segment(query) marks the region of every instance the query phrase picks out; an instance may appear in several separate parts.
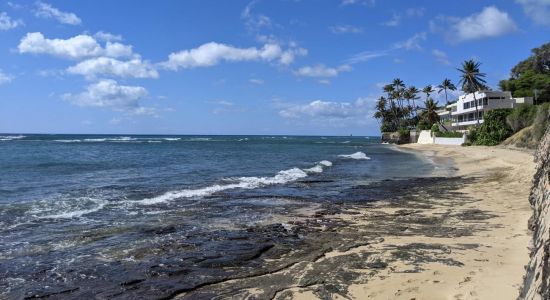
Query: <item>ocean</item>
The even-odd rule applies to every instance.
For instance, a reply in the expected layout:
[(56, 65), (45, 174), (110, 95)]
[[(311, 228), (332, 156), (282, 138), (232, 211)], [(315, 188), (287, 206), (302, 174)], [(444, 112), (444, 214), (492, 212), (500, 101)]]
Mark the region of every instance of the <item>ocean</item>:
[(390, 145), (381, 145), (379, 137), (263, 136), (43, 135), (28, 134), (16, 135), (0, 134), (0, 298), (14, 299), (52, 296), (69, 299), (100, 298), (132, 299), (139, 298), (168, 298), (207, 284), (263, 268), (265, 264), (263, 254), (268, 251), (273, 256), (280, 245), (299, 248), (308, 237), (307, 233), (287, 234), (291, 221), (306, 218), (307, 212), (322, 207), (330, 209), (348, 203), (365, 203), (388, 198), (392, 191), (355, 192), (354, 187), (363, 187), (390, 180), (428, 176), (435, 168), (434, 163)]

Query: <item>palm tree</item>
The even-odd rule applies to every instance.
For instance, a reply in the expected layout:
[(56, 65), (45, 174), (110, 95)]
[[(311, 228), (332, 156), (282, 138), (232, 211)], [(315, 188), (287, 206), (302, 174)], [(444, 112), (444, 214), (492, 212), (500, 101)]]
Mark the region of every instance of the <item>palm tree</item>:
[(409, 94), (410, 98), (411, 101), (412, 99), (413, 104), (413, 108), (414, 114), (416, 117), (417, 113), (417, 107), (415, 101), (416, 100), (417, 100), (421, 97), (418, 97), (418, 93), (420, 93), (420, 90), (413, 86), (409, 86), (411, 87), (408, 87), (407, 92)]
[(422, 92), (426, 94), (426, 100), (432, 99), (430, 97), (431, 94), (435, 92), (433, 89), (434, 88), (430, 85), (428, 85), (423, 88)]
[(447, 90), (454, 91), (457, 89), (455, 85), (452, 83), (450, 79), (445, 78), (441, 84), (437, 86), (438, 90), (438, 93), (441, 93), (443, 90), (445, 93), (446, 104), (450, 103), (449, 102), (448, 99), (448, 95)]
[(422, 118), (430, 124), (434, 124), (438, 122), (439, 122), (439, 116), (437, 113), (438, 106), (438, 102), (437, 102), (430, 98), (428, 98), (424, 103), (425, 107), (422, 113)]
[(405, 86), (404, 82), (399, 78), (395, 78), (392, 83), (393, 89), (394, 87), (395, 97), (397, 100), (401, 109), (403, 110), (403, 94)]
[(480, 72), (480, 65), (482, 64), (471, 59), (463, 62), (461, 68), (456, 70), (461, 71), (460, 82), (461, 87), (462, 85), (462, 90), (466, 93), (473, 93), (474, 100), (476, 111), (477, 126), (479, 126), (479, 115), (478, 104), (475, 93), (476, 92), (486, 87), (484, 78), (486, 74)]

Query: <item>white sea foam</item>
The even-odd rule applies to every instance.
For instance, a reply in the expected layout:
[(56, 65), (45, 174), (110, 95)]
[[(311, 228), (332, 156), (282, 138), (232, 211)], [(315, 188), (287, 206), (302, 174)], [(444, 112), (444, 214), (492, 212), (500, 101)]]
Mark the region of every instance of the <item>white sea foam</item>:
[(308, 169), (305, 169), (303, 170), (309, 173), (319, 173), (323, 172), (323, 168), (322, 165), (317, 165), (313, 167)]
[(318, 162), (316, 166), (313, 167), (308, 169), (304, 169), (305, 172), (312, 173), (322, 173), (324, 169), (323, 167), (328, 167), (332, 166), (332, 162), (325, 160)]
[(164, 138), (164, 140), (169, 141), (177, 141), (182, 139), (180, 138)]
[(28, 213), (40, 219), (67, 219), (80, 217), (103, 209), (108, 202), (104, 200), (87, 197), (81, 197), (74, 199), (68, 199), (59, 201), (41, 201), (34, 206)]
[(52, 140), (55, 142), (72, 143), (77, 142), (82, 142), (82, 140), (78, 139), (70, 139), (68, 140)]
[(295, 181), (301, 178), (307, 177), (307, 173), (305, 171), (298, 168), (292, 168), (292, 169), (281, 171), (274, 176), (270, 177), (240, 177), (229, 179), (235, 183), (223, 184), (219, 184), (197, 189), (187, 189), (176, 191), (171, 191), (153, 198), (148, 198), (133, 202), (143, 205), (151, 205), (166, 202), (180, 198), (185, 198), (202, 197), (210, 195), (214, 193), (226, 190), (241, 188), (242, 189), (253, 189), (269, 185), (282, 184)]
[(0, 136), (0, 141), (8, 141), (21, 139), (27, 137), (23, 135), (8, 135), (6, 136)]
[(370, 160), (371, 158), (367, 156), (366, 155), (365, 153), (361, 152), (357, 152), (349, 155), (339, 155), (339, 157), (354, 159), (359, 160)]
[(320, 160), (319, 164), (325, 166), (329, 167), (333, 165), (332, 162), (325, 160), (321, 161)]

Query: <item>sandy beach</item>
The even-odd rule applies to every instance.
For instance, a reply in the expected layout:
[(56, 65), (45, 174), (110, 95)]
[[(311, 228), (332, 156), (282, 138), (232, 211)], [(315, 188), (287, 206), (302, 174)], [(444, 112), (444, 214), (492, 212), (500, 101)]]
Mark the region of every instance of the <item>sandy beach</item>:
[(516, 299), (529, 257), (528, 249), (531, 236), (527, 224), (532, 212), (528, 200), (534, 170), (533, 153), (496, 147), (473, 147), (422, 145), (398, 146), (399, 151), (410, 151), (435, 163), (437, 167), (432, 176), (413, 179), (396, 179), (355, 188), (352, 194), (379, 201), (347, 201), (303, 212), (303, 217), (295, 220), (282, 220), (283, 227), (278, 232), (307, 232), (307, 238), (297, 247), (263, 253), (264, 266), (252, 274), (211, 283), (197, 289), (179, 294), (177, 299), (192, 299), (198, 296), (229, 297), (233, 299), (481, 299)]
[[(468, 235), (444, 236), (419, 234), (411, 235), (385, 235), (382, 242), (352, 249), (347, 252), (333, 252), (326, 256), (348, 255), (352, 253), (374, 252), (377, 260), (388, 262), (388, 266), (368, 279), (365, 283), (353, 284), (347, 290), (352, 299), (516, 299), (528, 259), (528, 248), (531, 236), (526, 225), (532, 212), (528, 202), (528, 197), (534, 168), (532, 153), (493, 147), (463, 147), (413, 144), (399, 147), (407, 151), (416, 151), (439, 164), (452, 164), (457, 176), (473, 179), (455, 191), (462, 194), (459, 201), (437, 197), (430, 199), (433, 205), (422, 208), (414, 207), (414, 214), (427, 217), (453, 215), (444, 220), (445, 225), (458, 228), (469, 228)], [(427, 259), (419, 263), (406, 256), (401, 260), (390, 260), (394, 249), (409, 245), (435, 245), (436, 251), (428, 251), (436, 260)], [(378, 203), (376, 207), (361, 212), (363, 217), (357, 222), (375, 223), (377, 214), (395, 214), (397, 218), (403, 215), (387, 203)], [(312, 292), (294, 289), (294, 299), (312, 299), (317, 298)], [(482, 217), (461, 220), (457, 215), (483, 211)]]

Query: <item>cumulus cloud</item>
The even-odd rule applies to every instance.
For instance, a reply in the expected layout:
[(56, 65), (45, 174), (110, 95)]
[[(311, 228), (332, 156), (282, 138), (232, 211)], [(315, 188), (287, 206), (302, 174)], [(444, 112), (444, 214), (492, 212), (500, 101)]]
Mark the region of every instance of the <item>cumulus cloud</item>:
[(127, 78), (133, 77), (134, 78), (158, 78), (159, 75), (157, 71), (148, 61), (144, 61), (139, 58), (134, 58), (127, 61), (122, 61), (108, 57), (99, 57), (85, 60), (75, 65), (68, 68), (66, 72), (73, 74), (78, 74), (84, 76), (89, 79), (93, 79), (99, 76), (113, 76)]
[(332, 33), (338, 34), (353, 33), (361, 33), (363, 32), (363, 28), (350, 25), (337, 25), (333, 26), (330, 26), (329, 29)]
[(122, 36), (120, 35), (116, 35), (108, 32), (100, 31), (96, 33), (95, 32), (94, 37), (98, 40), (107, 41), (111, 42), (116, 41), (122, 41)]
[(281, 108), (279, 111), (280, 116), (287, 119), (306, 120), (339, 126), (346, 125), (352, 123), (361, 124), (366, 122), (370, 117), (372, 108), (374, 104), (373, 100), (366, 98), (359, 98), (353, 102), (340, 102), (317, 100), (304, 104), (280, 104)]
[(32, 32), (25, 35), (21, 40), (18, 46), (19, 53), (43, 54), (47, 54), (67, 59), (82, 59), (92, 57), (104, 56), (113, 57), (128, 57), (132, 55), (132, 46), (114, 42), (107, 42), (103, 48), (92, 36), (84, 34), (75, 36), (67, 39), (51, 39), (45, 38), (43, 34), (39, 32)]
[(169, 55), (168, 60), (160, 65), (171, 70), (175, 70), (200, 67), (210, 67), (218, 64), (224, 61), (230, 62), (247, 61), (264, 61), (271, 62), (276, 61), (283, 65), (287, 65), (293, 62), (296, 56), (305, 55), (307, 50), (300, 48), (291, 48), (284, 51), (279, 44), (266, 44), (261, 48), (249, 47), (251, 48), (239, 48), (224, 44), (214, 42), (210, 42), (193, 49), (176, 52)]
[(353, 69), (348, 65), (342, 65), (334, 68), (326, 66), (322, 64), (312, 66), (305, 66), (300, 68), (294, 72), (297, 76), (308, 77), (326, 77), (324, 78), (334, 77), (338, 76), (341, 72), (348, 72)]
[(421, 42), (425, 41), (427, 37), (427, 36), (426, 32), (419, 32), (421, 33), (417, 33), (408, 39), (404, 41), (394, 44), (394, 48), (397, 49), (415, 50), (419, 50), (422, 49)]
[(451, 65), (451, 63), (446, 53), (442, 51), (437, 49), (433, 49), (432, 52), (432, 53), (438, 62), (444, 65)]
[(37, 17), (49, 19), (54, 19), (63, 24), (73, 25), (77, 25), (81, 24), (81, 19), (75, 14), (61, 11), (58, 9), (47, 3), (41, 2), (36, 2), (36, 6), (35, 15)]
[(23, 21), (19, 19), (18, 20), (14, 20), (5, 12), (0, 12), (0, 30), (6, 31), (7, 30), (13, 29), (20, 26), (24, 25)]
[(145, 115), (156, 115), (155, 109), (140, 106), (139, 100), (147, 96), (148, 92), (145, 88), (138, 86), (129, 86), (119, 85), (115, 80), (101, 80), (96, 83), (91, 84), (86, 87), (86, 90), (78, 94), (73, 94), (69, 93), (62, 95), (63, 99), (70, 102), (75, 105), (83, 107), (90, 107), (107, 108), (119, 111), (127, 112), (132, 114)]
[(550, 25), (550, 0), (516, 0), (516, 3), (520, 4), (523, 8), (525, 14), (532, 19), (535, 23), (543, 25)]
[(4, 84), (9, 83), (13, 80), (13, 76), (6, 74), (0, 69), (0, 85)]
[(482, 11), (463, 18), (443, 16), (439, 16), (435, 21), (430, 22), (431, 29), (435, 32), (442, 32), (446, 37), (448, 41), (453, 43), (471, 40), (496, 37), (508, 34), (517, 31), (517, 25), (507, 12), (500, 10), (494, 6), (484, 7)]

